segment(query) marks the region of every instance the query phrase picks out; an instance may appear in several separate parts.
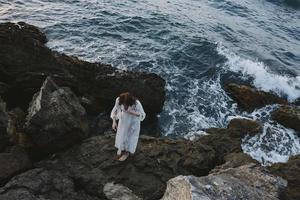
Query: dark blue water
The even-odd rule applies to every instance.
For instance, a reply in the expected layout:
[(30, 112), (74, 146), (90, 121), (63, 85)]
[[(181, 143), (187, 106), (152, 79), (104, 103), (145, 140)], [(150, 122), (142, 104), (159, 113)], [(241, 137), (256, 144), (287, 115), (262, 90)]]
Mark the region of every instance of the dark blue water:
[(287, 98), (292, 101), (300, 97), (300, 11), (297, 6), (288, 4), (284, 1), (258, 0), (142, 0), (137, 1), (73, 0), (28, 0), (24, 1), (0, 0), (0, 21), (24, 21), (41, 27), (46, 33), (49, 39), (48, 46), (53, 49), (91, 61), (99, 61), (112, 64), (118, 68), (140, 70), (157, 73), (167, 80), (167, 99), (163, 111), (159, 117), (160, 124), (162, 131), (165, 135), (180, 135), (188, 137), (203, 134), (202, 130), (211, 127), (225, 127), (229, 120), (236, 117), (243, 117), (261, 120), (265, 125), (263, 133), (255, 138), (244, 138), (243, 150), (262, 162), (286, 161), (290, 154), (300, 154), (300, 142), (294, 131), (278, 125), (269, 119), (269, 112), (274, 109), (275, 105), (250, 113), (242, 113), (236, 108), (236, 104), (226, 94), (222, 88), (222, 81), (229, 79), (248, 82), (260, 89), (273, 92)]

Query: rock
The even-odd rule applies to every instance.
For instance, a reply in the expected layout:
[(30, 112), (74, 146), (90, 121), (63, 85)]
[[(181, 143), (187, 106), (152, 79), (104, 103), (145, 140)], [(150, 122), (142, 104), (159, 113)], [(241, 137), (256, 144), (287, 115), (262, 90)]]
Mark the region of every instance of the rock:
[(114, 136), (110, 135), (104, 136), (95, 136), (85, 140), (80, 146), (75, 147), (64, 153), (58, 156), (56, 160), (45, 162), (40, 162), (37, 167), (56, 169), (69, 174), (74, 180), (78, 180), (77, 184), (81, 186), (92, 195), (100, 196), (106, 183), (113, 182), (126, 186), (136, 195), (142, 198), (157, 200), (163, 195), (165, 187), (165, 183), (171, 178), (181, 174), (187, 175), (190, 174), (196, 174), (199, 176), (206, 175), (215, 165), (215, 153), (213, 149), (203, 144), (184, 140), (179, 140), (165, 139), (141, 136), (139, 142), (136, 154), (124, 162), (120, 162), (115, 159), (116, 154), (116, 150), (114, 146)]
[(278, 163), (274, 164), (268, 168), (273, 174), (277, 175), (282, 177), (288, 181), (288, 186), (282, 197), (282, 199), (291, 200), (299, 200), (300, 198), (300, 155), (295, 156), (291, 157), (287, 163)]
[(256, 166), (252, 164), (248, 164), (237, 168), (233, 168), (222, 170), (217, 173), (213, 173), (205, 177), (185, 176), (186, 177), (180, 176), (168, 181), (166, 192), (161, 200), (182, 200), (203, 199), (207, 200), (220, 199), (228, 200), (232, 199), (255, 200), (263, 200), (267, 199), (272, 200), (278, 200), (283, 189), (286, 187), (287, 183), (284, 179), (272, 175), (267, 172), (261, 167)]
[(0, 152), (1, 152), (5, 149), (9, 142), (7, 133), (8, 117), (6, 110), (6, 103), (2, 101), (1, 96), (0, 99)]
[(25, 124), (25, 130), (32, 140), (34, 151), (40, 154), (46, 154), (58, 151), (66, 148), (80, 141), (88, 136), (88, 122), (85, 110), (81, 105), (73, 92), (68, 88), (59, 88), (50, 77), (47, 77), (39, 92), (35, 94), (29, 108)]
[(230, 133), (232, 137), (236, 137), (241, 138), (245, 136), (245, 135), (249, 135), (253, 136), (254, 135), (262, 132), (262, 126), (260, 122), (252, 120), (244, 119), (240, 118), (236, 118), (231, 120), (228, 126), (228, 129), (230, 129)]
[(11, 142), (17, 145), (27, 148), (32, 146), (31, 141), (31, 140), (28, 135), (24, 132), (24, 128), (26, 113), (22, 110), (19, 108), (14, 108), (14, 109), (8, 112), (9, 118), (8, 122), (7, 133)]
[(300, 137), (300, 106), (282, 106), (273, 112), (272, 113), (272, 119), (285, 126), (289, 128), (291, 128), (297, 131), (297, 132)]
[(257, 164), (259, 164), (259, 162), (255, 160), (250, 156), (247, 154), (240, 152), (238, 153), (231, 153), (227, 154), (224, 158), (225, 159), (225, 163), (214, 168), (210, 173), (218, 172), (218, 171), (230, 168), (234, 168), (238, 167), (252, 163)]
[(77, 188), (75, 180), (74, 180), (66, 175), (61, 173), (57, 171), (39, 168), (30, 170), (11, 179), (5, 186), (0, 189), (0, 199), (11, 200), (18, 200), (22, 199), (27, 200), (41, 200), (43, 199), (52, 200), (102, 200), (102, 198), (96, 197), (88, 194), (84, 191), (79, 188)]
[(7, 180), (13, 176), (30, 168), (31, 166), (31, 162), (27, 154), (21, 147), (15, 146), (11, 148), (9, 152), (0, 153), (0, 185), (3, 185)]
[(0, 94), (8, 104), (9, 108), (20, 107), (25, 110), (34, 93), (38, 92), (40, 86), (47, 76), (52, 76), (56, 83), (60, 86), (67, 86), (71, 88), (77, 96), (83, 99), (90, 113), (98, 114), (100, 112), (110, 110), (113, 106), (116, 98), (121, 92), (130, 91), (139, 98), (144, 107), (148, 117), (154, 116), (161, 111), (164, 103), (165, 95), (164, 87), (166, 82), (160, 77), (154, 74), (148, 74), (143, 72), (123, 71), (101, 63), (92, 63), (80, 60), (75, 57), (68, 56), (57, 52), (51, 51), (45, 44), (47, 40), (46, 36), (37, 27), (24, 23), (21, 22), (17, 23), (0, 23), (0, 53), (1, 57), (0, 72), (0, 79), (3, 85), (6, 89), (0, 90)]
[(91, 119), (90, 126), (90, 128), (92, 135), (99, 135), (103, 134), (108, 131), (112, 130), (112, 121), (108, 115), (107, 113), (101, 113), (96, 117)]
[(248, 112), (252, 112), (256, 109), (263, 107), (270, 104), (287, 104), (287, 101), (277, 96), (267, 92), (257, 90), (248, 86), (243, 85), (239, 85), (232, 83), (230, 83), (225, 86), (225, 91), (231, 96), (233, 100), (235, 100), (240, 108)]
[(216, 154), (216, 161), (217, 165), (222, 165), (225, 161), (225, 156), (231, 153), (238, 153), (242, 152), (241, 146), (242, 140), (245, 136), (260, 133), (262, 129), (262, 127), (260, 123), (256, 121), (245, 119), (234, 119), (230, 121), (230, 122), (227, 128), (212, 128), (205, 130), (208, 134), (201, 137), (199, 140), (201, 143), (211, 147), (215, 150)]
[(138, 197), (134, 194), (133, 193), (130, 189), (120, 184), (108, 183), (104, 185), (104, 193), (109, 200), (142, 200), (142, 199)]
[(191, 189), (192, 191), (191, 184), (186, 176), (183, 176), (181, 175), (171, 179), (167, 182), (167, 187), (165, 192), (164, 195), (161, 200), (193, 200), (192, 194)]

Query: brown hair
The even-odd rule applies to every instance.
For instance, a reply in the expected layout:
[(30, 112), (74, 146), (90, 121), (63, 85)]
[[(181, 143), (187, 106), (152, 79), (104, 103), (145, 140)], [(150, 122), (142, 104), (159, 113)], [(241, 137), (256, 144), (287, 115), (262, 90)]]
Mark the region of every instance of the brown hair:
[(135, 104), (136, 102), (136, 97), (135, 97), (129, 92), (123, 92), (125, 93), (121, 93), (119, 96), (119, 105), (123, 105), (122, 104), (124, 105), (131, 106)]

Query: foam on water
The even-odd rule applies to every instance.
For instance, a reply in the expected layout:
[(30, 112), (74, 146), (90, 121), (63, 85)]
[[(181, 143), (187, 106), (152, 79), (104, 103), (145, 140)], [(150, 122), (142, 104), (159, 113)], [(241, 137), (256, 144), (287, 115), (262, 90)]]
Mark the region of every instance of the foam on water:
[(257, 160), (264, 165), (269, 165), (273, 163), (282, 162), (286, 162), (291, 155), (295, 155), (300, 154), (300, 140), (294, 130), (286, 128), (276, 123), (270, 121), (265, 123), (264, 122), (263, 132), (251, 138), (247, 137), (244, 138), (242, 148), (244, 152), (248, 154), (253, 158)]
[[(186, 83), (186, 90), (184, 91), (180, 89), (172, 87), (172, 83), (168, 83), (166, 89), (168, 90), (169, 96), (165, 105), (164, 110), (161, 116), (163, 119), (171, 118), (171, 120), (162, 120), (165, 122), (163, 127), (165, 135), (174, 134), (179, 135), (194, 134), (198, 135), (199, 131), (212, 127), (223, 127), (227, 125), (229, 119), (233, 117), (237, 111), (236, 104), (230, 99), (222, 88), (220, 81), (220, 76), (202, 81), (196, 79), (192, 79)], [(182, 92), (181, 98), (172, 98), (172, 93)], [(184, 130), (187, 132), (180, 132)]]
[(226, 64), (226, 69), (236, 73), (240, 73), (244, 79), (251, 77), (253, 81), (254, 86), (259, 89), (267, 92), (271, 91), (281, 96), (286, 96), (289, 101), (293, 101), (300, 97), (300, 76), (292, 77), (285, 75), (277, 74), (270, 72), (267, 66), (262, 62), (256, 60), (252, 60), (244, 58), (230, 51), (219, 44), (217, 49), (220, 55), (225, 56), (228, 60)]

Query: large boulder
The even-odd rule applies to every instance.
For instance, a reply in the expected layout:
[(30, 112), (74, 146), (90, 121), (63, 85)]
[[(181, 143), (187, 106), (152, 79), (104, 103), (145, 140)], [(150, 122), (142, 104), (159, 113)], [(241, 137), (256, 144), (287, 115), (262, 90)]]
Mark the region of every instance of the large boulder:
[(289, 128), (291, 128), (297, 131), (300, 137), (300, 106), (282, 106), (273, 112), (272, 113), (272, 119), (285, 126)]
[(51, 78), (47, 77), (39, 92), (35, 94), (28, 110), (28, 114), (26, 118), (25, 127), (26, 134), (30, 136), (34, 150), (41, 154), (45, 153), (49, 153), (63, 149), (64, 149), (88, 136), (88, 122), (85, 110), (81, 105), (78, 99), (70, 89), (65, 87), (61, 88), (57, 86)]
[(8, 144), (9, 142), (7, 133), (8, 119), (8, 115), (6, 111), (6, 103), (2, 101), (1, 96), (0, 98), (0, 152), (3, 151)]
[(20, 147), (16, 146), (13, 147), (12, 146), (8, 152), (6, 152), (0, 153), (0, 185), (4, 184), (7, 180), (13, 176), (30, 168), (32, 164), (31, 163), (30, 159), (26, 152)]
[(52, 76), (59, 86), (69, 86), (80, 98), (85, 99), (84, 101), (89, 113), (98, 113), (102, 111), (111, 109), (115, 101), (115, 99), (121, 92), (130, 91), (140, 99), (148, 116), (154, 116), (162, 110), (165, 97), (165, 90), (164, 92), (165, 80), (154, 74), (148, 74), (143, 72), (123, 71), (101, 63), (92, 63), (80, 60), (75, 57), (68, 56), (51, 50), (45, 46), (47, 39), (45, 35), (37, 27), (21, 22), (17, 23), (0, 23), (0, 53), (1, 57), (0, 68), (0, 78), (1, 82), (0, 93), (6, 102), (9, 102), (9, 107), (14, 107), (19, 106), (24, 109), (26, 109), (34, 93), (36, 93), (47, 76)]
[(282, 197), (282, 199), (289, 200), (299, 200), (300, 198), (300, 155), (296, 155), (298, 156), (292, 156), (287, 163), (280, 163), (274, 164), (268, 168), (274, 174), (282, 177), (288, 181), (288, 186)]
[(179, 176), (168, 181), (166, 191), (163, 198), (160, 200), (194, 200), (198, 199), (213, 200), (219, 199), (228, 200), (232, 199), (255, 200), (279, 200), (280, 195), (288, 183), (280, 177), (274, 176), (267, 172), (261, 167), (250, 164), (235, 168), (230, 168), (225, 170), (221, 170), (204, 177), (186, 176)]
[(235, 100), (240, 108), (245, 111), (250, 112), (254, 111), (254, 110), (265, 106), (271, 104), (287, 104), (287, 101), (273, 94), (267, 92), (261, 91), (259, 91), (255, 89), (245, 85), (239, 85), (232, 83), (230, 83), (225, 85), (225, 91), (231, 96), (233, 100)]

